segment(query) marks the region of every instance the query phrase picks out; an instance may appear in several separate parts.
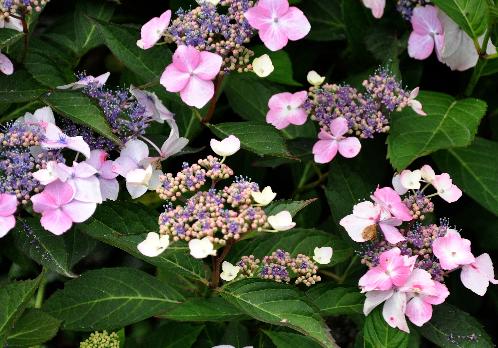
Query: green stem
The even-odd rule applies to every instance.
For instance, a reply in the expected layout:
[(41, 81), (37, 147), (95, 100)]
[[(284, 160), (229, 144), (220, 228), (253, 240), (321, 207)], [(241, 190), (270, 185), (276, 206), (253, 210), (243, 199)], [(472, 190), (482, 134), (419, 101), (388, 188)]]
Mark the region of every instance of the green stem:
[(350, 262), (348, 266), (340, 278), (339, 283), (342, 284), (346, 279), (349, 273), (349, 272), (354, 265), (357, 261), (358, 259), (358, 255), (355, 255)]
[(341, 277), (332, 272), (324, 270), (320, 270), (320, 274), (321, 273), (331, 278), (332, 278), (338, 282), (342, 281), (341, 280)]
[(45, 291), (46, 286), (47, 282), (45, 278), (46, 277), (42, 277), (41, 281), (40, 279), (40, 284), (38, 288), (35, 300), (34, 308), (39, 309), (40, 309), (43, 303)]
[(483, 70), (487, 62), (481, 58), (480, 58), (476, 66), (474, 67), (473, 72), (466, 89), (464, 94), (468, 97), (472, 95), (477, 84), (478, 83), (481, 76)]

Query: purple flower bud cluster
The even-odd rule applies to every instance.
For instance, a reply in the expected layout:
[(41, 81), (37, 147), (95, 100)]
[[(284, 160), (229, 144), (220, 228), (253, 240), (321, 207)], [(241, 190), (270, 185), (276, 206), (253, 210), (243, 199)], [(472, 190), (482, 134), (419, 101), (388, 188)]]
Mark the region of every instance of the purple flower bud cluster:
[(347, 85), (325, 84), (319, 87), (310, 87), (309, 96), (304, 104), (304, 108), (313, 120), (317, 121), (321, 128), (330, 133), (331, 122), (338, 117), (344, 117), (348, 122), (349, 134), (361, 138), (373, 138), (375, 133), (385, 133), (389, 131), (389, 121), (390, 113), (396, 110), (400, 111), (408, 105), (410, 93), (402, 88), (400, 84), (387, 69), (379, 69), (376, 73), (363, 82), (365, 93), (361, 93), (355, 88)]
[[(408, 230), (400, 229), (400, 232), (405, 236), (406, 240), (395, 245), (400, 248), (402, 255), (413, 256), (418, 256), (414, 267), (425, 270), (430, 273), (433, 279), (440, 282), (444, 281), (443, 277), (444, 273), (437, 258), (433, 253), (432, 248), (432, 244), (437, 238), (446, 236), (448, 228), (448, 221), (443, 219), (439, 226), (435, 224), (426, 225), (416, 224)], [(383, 252), (391, 249), (394, 246), (383, 240), (377, 240), (367, 244), (359, 253), (362, 258), (362, 263), (370, 268), (379, 265), (379, 255)]]
[(426, 6), (424, 5), (429, 4), (432, 2), (429, 0), (398, 0), (397, 3), (397, 9), (405, 20), (411, 20), (412, 15), (413, 13), (413, 9), (418, 6)]
[(434, 205), (430, 199), (420, 191), (416, 193), (405, 198), (404, 201), (405, 205), (409, 208), (411, 213), (414, 220), (425, 220), (425, 214), (434, 212)]
[(41, 12), (43, 6), (44, 6), (51, 0), (0, 0), (0, 18), (6, 18), (10, 15), (16, 15), (28, 13), (32, 12), (33, 10), (37, 12)]
[(220, 55), (223, 59), (223, 71), (227, 72), (232, 71), (244, 72), (251, 69), (249, 62), (254, 53), (243, 45), (249, 43), (251, 38), (255, 33), (244, 16), (244, 12), (253, 6), (253, 1), (245, 0), (223, 0), (217, 6), (207, 2), (202, 3), (201, 5), (189, 11), (178, 10), (177, 17), (168, 28), (166, 36), (166, 40), (172, 41), (179, 45), (185, 45), (192, 46), (201, 51), (208, 51)]
[(291, 283), (291, 279), (295, 278), (294, 284), (304, 284), (310, 286), (322, 280), (317, 274), (318, 268), (312, 260), (307, 256), (299, 253), (295, 258), (291, 257), (289, 253), (280, 249), (278, 249), (270, 255), (265, 257), (261, 260), (257, 259), (252, 255), (242, 257), (236, 265), (242, 268), (240, 274), (243, 277), (256, 277), (273, 280), (277, 282)]
[[(124, 89), (112, 90), (97, 82), (91, 82), (82, 89), (83, 93), (95, 100), (99, 105), (114, 134), (124, 143), (145, 134), (145, 131), (153, 120), (151, 114), (147, 112), (145, 106), (141, 105), (129, 91)], [(66, 121), (64, 130), (68, 136), (72, 136), (81, 135), (89, 145), (91, 149), (102, 149), (108, 151), (113, 150), (116, 146), (114, 143), (99, 135), (89, 128)], [(86, 74), (82, 73), (77, 76), (78, 80), (85, 80)]]
[(178, 172), (174, 177), (172, 173), (168, 173), (160, 177), (161, 184), (156, 190), (161, 199), (174, 201), (179, 197), (188, 192), (194, 192), (199, 190), (206, 182), (206, 178), (210, 178), (214, 182), (231, 177), (234, 174), (232, 169), (225, 164), (222, 164), (218, 158), (210, 155), (205, 159), (200, 159), (197, 164), (190, 165), (187, 163), (183, 163), (182, 167), (182, 171)]
[[(178, 200), (183, 201), (183, 205), (167, 205), (164, 212), (159, 216), (160, 233), (172, 236), (174, 241), (181, 240), (201, 239), (208, 236), (213, 243), (225, 245), (227, 240), (233, 239), (238, 240), (242, 234), (268, 227), (267, 216), (261, 207), (253, 206), (254, 202), (251, 195), (253, 191), (259, 192), (259, 186), (248, 179), (239, 177), (230, 185), (218, 191), (214, 187), (218, 181), (234, 175), (233, 171), (226, 164), (220, 163), (219, 159), (209, 155), (206, 159), (200, 159), (197, 164), (189, 165), (184, 163), (181, 171), (174, 176), (170, 173), (160, 176), (161, 184), (157, 190), (160, 198), (174, 202)], [(198, 191), (205, 185), (207, 178), (211, 179), (212, 185), (208, 191)], [(188, 193), (196, 193), (187, 200), (184, 196)]]
[(0, 134), (0, 193), (8, 193), (15, 194), (21, 204), (26, 204), (33, 193), (38, 193), (43, 188), (38, 181), (34, 178), (32, 174), (40, 169), (44, 169), (49, 161), (54, 161), (64, 162), (63, 158), (59, 151), (46, 151), (37, 147), (42, 139), (42, 134), (37, 126), (29, 126), (23, 123), (16, 123), (5, 127)]

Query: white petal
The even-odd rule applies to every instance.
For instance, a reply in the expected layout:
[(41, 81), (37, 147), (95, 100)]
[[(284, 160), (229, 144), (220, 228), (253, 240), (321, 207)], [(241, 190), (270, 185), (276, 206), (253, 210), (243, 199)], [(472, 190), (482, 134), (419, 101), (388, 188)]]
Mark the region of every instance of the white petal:
[(274, 71), (274, 67), (272, 63), (271, 59), (268, 54), (264, 54), (264, 55), (254, 59), (252, 64), (254, 73), (260, 77), (264, 78), (268, 76)]
[(234, 154), (240, 150), (240, 140), (236, 137), (231, 135), (221, 141), (211, 138), (210, 145), (212, 149), (217, 155), (225, 157), (226, 156), (230, 156)]
[(268, 217), (268, 222), (274, 230), (279, 231), (284, 231), (289, 230), (295, 227), (296, 223), (292, 221), (292, 216), (289, 211), (283, 211), (279, 213)]
[(273, 192), (270, 186), (266, 186), (261, 192), (251, 192), (251, 194), (255, 202), (260, 205), (265, 206), (272, 202), (276, 196), (276, 193)]
[(320, 264), (329, 264), (331, 260), (333, 254), (333, 250), (332, 247), (317, 247), (314, 249), (314, 253), (313, 260), (314, 260)]
[(312, 85), (316, 87), (320, 86), (325, 81), (325, 77), (324, 76), (320, 76), (316, 71), (310, 71), (307, 75), (307, 81)]
[(149, 232), (147, 237), (144, 241), (137, 245), (137, 249), (144, 255), (150, 257), (155, 257), (159, 255), (168, 248), (169, 244), (169, 235), (160, 235), (154, 232)]

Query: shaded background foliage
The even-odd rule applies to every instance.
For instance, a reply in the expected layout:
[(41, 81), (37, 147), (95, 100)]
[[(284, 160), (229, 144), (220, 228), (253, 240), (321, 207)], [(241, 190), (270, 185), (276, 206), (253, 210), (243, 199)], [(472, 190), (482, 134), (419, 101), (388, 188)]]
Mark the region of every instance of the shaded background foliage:
[[(282, 244), (290, 250), (300, 242), (314, 237), (332, 241), (335, 248), (333, 274), (340, 275), (339, 279), (322, 274), (325, 282), (306, 291), (274, 285), (284, 296), (281, 311), (285, 311), (285, 301), (305, 297), (307, 315), (320, 315), (325, 318), (333, 336), (341, 347), (408, 347), (455, 346), (449, 335), (486, 335), (475, 320), (460, 312), (465, 311), (477, 319), (496, 342), (496, 316), (498, 312), (498, 289), (491, 287), (486, 296), (480, 297), (461, 287), (457, 276), (450, 277), (450, 304), (437, 309), (432, 322), (408, 336), (387, 326), (377, 311), (365, 319), (362, 313), (363, 298), (355, 286), (364, 268), (353, 255), (353, 245), (337, 223), (358, 200), (368, 196), (375, 186), (389, 184), (393, 169), (401, 169), (410, 163), (399, 163), (395, 157), (386, 158), (397, 133), (401, 142), (411, 136), (403, 123), (411, 114), (396, 115), (391, 137), (364, 141), (362, 154), (353, 160), (336, 159), (329, 167), (313, 165), (310, 149), (316, 135), (315, 125), (309, 123), (302, 127), (291, 126), (280, 133), (264, 123), (268, 98), (277, 91), (306, 89), (306, 73), (315, 69), (332, 82), (345, 82), (356, 86), (380, 65), (389, 67), (408, 87), (445, 93), (460, 99), (470, 95), (487, 102), (487, 113), (468, 128), (476, 128), (478, 139), (463, 139), (459, 149), (447, 144), (413, 157), (415, 165), (428, 163), (450, 173), (466, 195), (456, 204), (444, 207), (439, 217), (446, 216), (472, 240), (476, 253), (489, 252), (496, 261), (498, 245), (498, 101), (495, 96), (498, 84), (493, 66), (485, 67), (483, 75), (473, 92), (467, 88), (473, 72), (453, 72), (433, 57), (422, 62), (411, 59), (406, 54), (407, 37), (411, 28), (395, 11), (391, 3), (383, 20), (374, 20), (359, 0), (296, 0), (312, 23), (312, 31), (307, 39), (292, 43), (272, 57), (278, 73), (263, 81), (250, 75), (232, 75), (227, 78), (210, 127), (201, 126), (190, 110), (160, 87), (153, 88), (176, 115), (182, 135), (189, 138), (191, 149), (205, 154), (205, 146), (213, 135), (237, 134), (246, 149), (230, 159), (230, 165), (264, 186), (271, 185), (280, 198), (296, 201), (319, 198), (295, 216), (299, 229), (282, 236), (253, 241), (234, 251), (237, 256)], [(0, 243), (2, 281), (32, 278), (16, 288), (21, 299), (16, 308), (37, 307), (24, 312), (7, 339), (9, 346), (36, 344), (49, 340), (47, 347), (71, 347), (88, 336), (88, 331), (105, 329), (119, 330), (126, 326), (126, 347), (209, 347), (220, 343), (261, 347), (316, 347), (318, 342), (281, 326), (278, 319), (290, 313), (277, 313), (271, 318), (244, 307), (244, 297), (257, 290), (258, 282), (237, 283), (221, 289), (221, 297), (210, 297), (205, 286), (206, 267), (186, 255), (184, 246), (176, 245), (151, 263), (143, 262), (135, 247), (145, 233), (157, 228), (157, 209), (161, 205), (151, 194), (140, 200), (149, 207), (103, 205), (89, 222), (75, 228), (63, 237), (55, 238), (32, 223), (30, 233), (21, 225)], [(40, 16), (34, 20), (25, 62), (11, 78), (0, 77), (0, 122), (9, 121), (45, 103), (56, 105), (55, 109), (74, 118), (82, 117), (50, 91), (56, 86), (74, 81), (74, 72), (85, 71), (92, 76), (111, 71), (111, 84), (122, 86), (147, 84), (157, 78), (171, 57), (164, 46), (142, 53), (135, 46), (141, 24), (167, 9), (194, 6), (194, 1), (178, 0), (149, 2), (126, 0), (120, 2), (52, 0)], [(67, 300), (83, 296), (90, 302), (95, 291), (102, 288), (116, 296), (128, 296), (131, 300), (115, 312), (105, 305), (79, 308), (77, 299), (72, 306)], [(195, 161), (200, 154), (196, 153), (170, 161), (165, 169), (175, 171), (183, 161)], [(9, 37), (19, 41), (8, 48), (7, 54), (19, 58), (24, 54), (22, 39)], [(35, 326), (39, 331), (30, 334), (34, 342), (16, 341), (17, 333)], [(459, 347), (478, 347), (472, 341), (456, 337)], [(150, 299), (150, 306), (132, 299), (136, 292)], [(150, 131), (151, 137), (166, 133), (158, 125)], [(37, 290), (41, 283), (46, 300), (42, 306)], [(309, 322), (297, 330), (310, 336)], [(0, 292), (10, 292), (9, 285), (4, 285)], [(82, 274), (76, 281), (68, 279)]]

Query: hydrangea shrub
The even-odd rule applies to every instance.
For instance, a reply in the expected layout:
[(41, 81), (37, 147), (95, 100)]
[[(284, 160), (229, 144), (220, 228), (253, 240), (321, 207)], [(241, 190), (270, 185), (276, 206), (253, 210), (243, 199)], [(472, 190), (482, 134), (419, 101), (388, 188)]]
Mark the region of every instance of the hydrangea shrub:
[(141, 3), (133, 1), (0, 0), (0, 263), (2, 267), (0, 290), (0, 343), (6, 347), (279, 347), (493, 347), (496, 342), (497, 281), (493, 265), (497, 255), (498, 203), (498, 126), (494, 76), (498, 71), (496, 3), (484, 0), (190, 0)]

